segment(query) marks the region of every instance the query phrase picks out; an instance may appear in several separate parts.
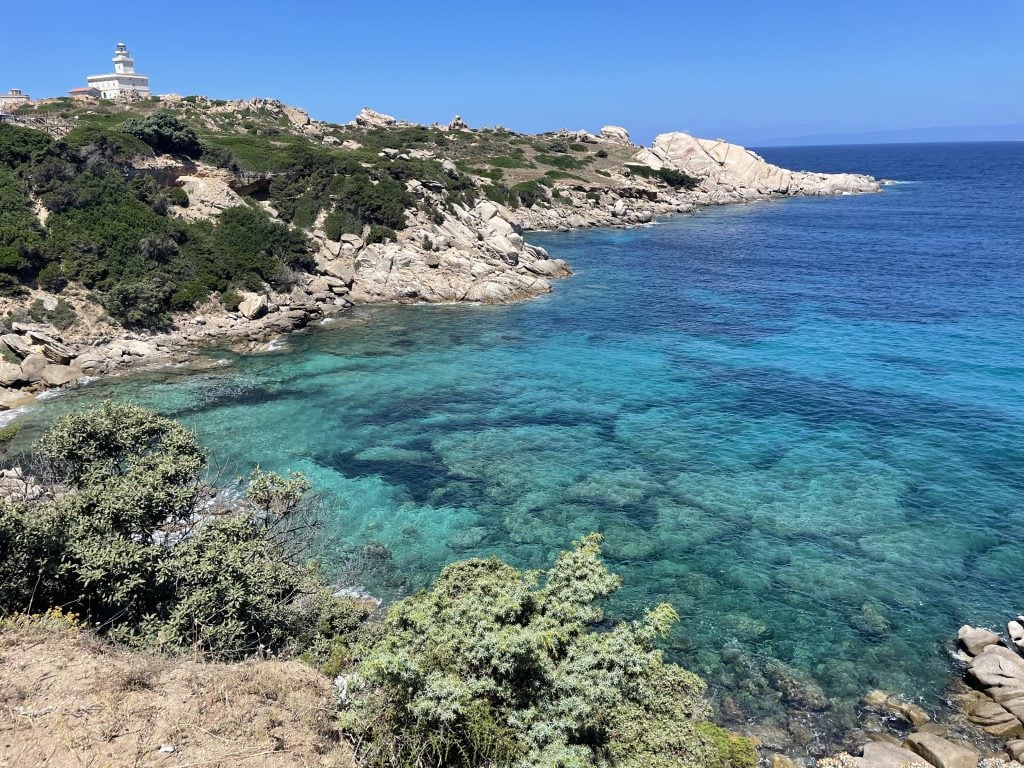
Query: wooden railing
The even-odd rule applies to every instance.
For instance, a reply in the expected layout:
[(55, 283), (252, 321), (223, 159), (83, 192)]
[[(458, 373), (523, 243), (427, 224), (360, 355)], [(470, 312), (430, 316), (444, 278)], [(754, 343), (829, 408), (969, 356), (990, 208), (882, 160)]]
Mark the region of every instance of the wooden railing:
[(55, 117), (34, 117), (0, 112), (0, 122), (3, 122), (23, 127), (42, 131), (57, 139), (63, 138), (73, 129), (74, 123), (67, 119)]

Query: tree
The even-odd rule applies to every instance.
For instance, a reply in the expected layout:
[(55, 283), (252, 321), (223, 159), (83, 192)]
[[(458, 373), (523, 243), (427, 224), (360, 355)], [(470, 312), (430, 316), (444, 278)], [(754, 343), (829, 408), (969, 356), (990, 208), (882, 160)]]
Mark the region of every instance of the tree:
[(592, 533), (561, 554), (548, 572), (523, 572), (495, 559), (473, 559), (447, 566), (429, 590), (393, 605), (377, 638), (359, 649), (357, 665), (343, 678), (348, 697), (340, 720), (368, 764), (399, 767), (426, 765), (466, 766), (622, 766), (626, 768), (752, 768), (757, 759), (752, 744), (708, 723), (703, 681), (680, 667), (666, 662), (655, 645), (678, 618), (670, 606), (663, 604), (648, 612), (642, 620), (599, 629), (605, 618), (599, 603), (616, 591), (621, 581), (600, 560), (600, 536)]
[(340, 624), (331, 617), (353, 614), (345, 600), (333, 596), (314, 564), (307, 562), (297, 531), (314, 523), (304, 502), (309, 485), (301, 475), (282, 476), (256, 471), (245, 501), (199, 506), (214, 496), (201, 477), (207, 461), (194, 432), (145, 408), (108, 402), (95, 409), (61, 417), (35, 445), (34, 479), (47, 480), (52, 492), (37, 502), (0, 503), (0, 614), (60, 608), (72, 611), (114, 638), (131, 644), (168, 650), (187, 649), (215, 658), (236, 659), (258, 653), (290, 653), (329, 645)]
[(202, 153), (203, 147), (194, 129), (171, 113), (166, 111), (161, 111), (144, 118), (131, 118), (123, 123), (120, 130), (138, 138), (158, 152), (165, 153), (182, 154), (192, 157), (197, 157)]

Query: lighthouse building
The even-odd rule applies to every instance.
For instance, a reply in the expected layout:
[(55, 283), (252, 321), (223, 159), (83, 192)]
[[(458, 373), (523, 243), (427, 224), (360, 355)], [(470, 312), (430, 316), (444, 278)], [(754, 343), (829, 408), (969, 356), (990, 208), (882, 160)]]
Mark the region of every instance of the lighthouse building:
[(117, 44), (113, 59), (114, 67), (114, 73), (92, 75), (87, 77), (88, 88), (99, 92), (100, 97), (106, 99), (150, 97), (149, 77), (135, 73), (134, 62), (123, 40)]

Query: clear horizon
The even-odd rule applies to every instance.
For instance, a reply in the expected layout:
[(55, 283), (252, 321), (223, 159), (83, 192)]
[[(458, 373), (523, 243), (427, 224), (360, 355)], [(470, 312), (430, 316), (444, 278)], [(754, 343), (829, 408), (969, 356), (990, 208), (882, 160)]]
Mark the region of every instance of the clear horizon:
[(949, 128), (1020, 126), (1019, 133), (1001, 138), (1024, 138), (1024, 4), (1007, 0), (987, 2), (983, 13), (946, 0), (893, 5), (871, 0), (848, 8), (797, 0), (780, 9), (750, 2), (729, 2), (710, 8), (654, 2), (628, 17), (610, 3), (574, 10), (527, 1), (499, 10), (458, 2), (442, 8), (400, 5), (338, 6), (317, 2), (297, 2), (285, 14), (268, 2), (203, 4), (188, 0), (176, 4), (174, 16), (142, 6), (109, 23), (91, 6), (60, 0), (41, 13), (38, 6), (6, 8), (6, 27), (26, 33), (7, 35), (0, 53), (0, 91), (19, 87), (35, 98), (64, 95), (91, 74), (108, 70), (115, 42), (125, 40), (156, 93), (199, 94), (226, 99), (269, 97), (303, 108), (318, 119), (345, 123), (365, 105), (416, 123), (446, 122), (459, 113), (473, 126), (500, 124), (524, 132), (623, 125), (640, 144), (670, 129), (755, 146), (782, 143), (818, 143), (825, 137), (896, 133), (901, 141), (922, 141)]

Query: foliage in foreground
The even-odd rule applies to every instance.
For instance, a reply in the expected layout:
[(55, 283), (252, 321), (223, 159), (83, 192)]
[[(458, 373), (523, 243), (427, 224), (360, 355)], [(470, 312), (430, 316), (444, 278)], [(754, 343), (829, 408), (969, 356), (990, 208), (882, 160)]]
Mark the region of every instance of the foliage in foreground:
[(0, 504), (0, 615), (38, 612), (58, 608), (74, 613), (113, 638), (134, 645), (167, 650), (188, 649), (219, 659), (237, 659), (257, 653), (291, 653), (321, 644), (335, 635), (336, 616), (348, 617), (352, 607), (332, 596), (314, 565), (307, 563), (299, 541), (290, 531), (304, 530), (308, 511), (303, 501), (309, 486), (301, 476), (282, 477), (257, 470), (252, 477), (245, 503), (204, 516), (199, 514), (204, 490), (200, 480), (207, 459), (193, 432), (144, 408), (106, 403), (98, 409), (61, 417), (35, 446), (37, 475), (51, 479), (56, 494), (41, 501)]
[(637, 621), (609, 624), (600, 606), (621, 584), (600, 559), (600, 535), (585, 536), (547, 571), (521, 571), (496, 559), (472, 559), (447, 566), (431, 589), (395, 604), (382, 623), (366, 624), (367, 610), (353, 601), (333, 596), (305, 549), (315, 512), (308, 503), (309, 484), (303, 476), (253, 471), (243, 499), (224, 505), (212, 504), (202, 478), (207, 459), (193, 432), (144, 408), (106, 403), (93, 410), (63, 416), (36, 444), (32, 474), (51, 486), (41, 500), (0, 503), (0, 616), (6, 624), (31, 614), (82, 621), (121, 643), (166, 651), (189, 651), (225, 661), (263, 654), (299, 654), (330, 676), (341, 674), (342, 724), (367, 764), (400, 768), (419, 766), (541, 768), (752, 768), (757, 760), (751, 743), (710, 724), (702, 680), (665, 659), (656, 644), (678, 619), (670, 606), (662, 604)]
[(376, 640), (363, 646), (356, 668), (343, 678), (349, 698), (340, 720), (368, 765), (406, 767), (431, 765), (539, 767), (622, 766), (626, 768), (749, 768), (757, 762), (752, 744), (708, 723), (703, 681), (675, 664), (667, 663), (655, 644), (678, 618), (670, 606), (661, 604), (639, 621), (598, 630), (604, 618), (599, 602), (614, 592), (621, 582), (600, 561), (600, 535), (582, 538), (546, 572), (522, 572), (496, 559), (463, 561), (446, 567), (431, 589), (393, 605)]

